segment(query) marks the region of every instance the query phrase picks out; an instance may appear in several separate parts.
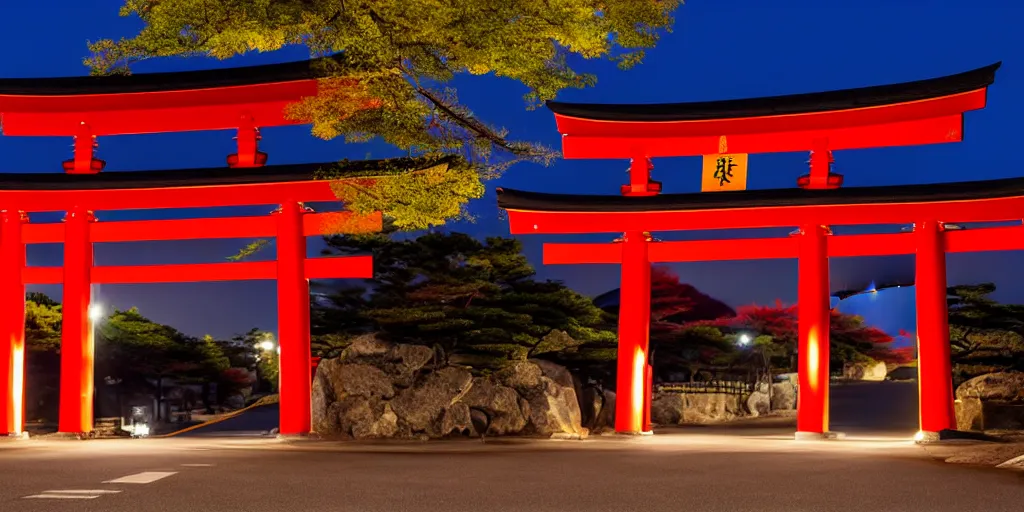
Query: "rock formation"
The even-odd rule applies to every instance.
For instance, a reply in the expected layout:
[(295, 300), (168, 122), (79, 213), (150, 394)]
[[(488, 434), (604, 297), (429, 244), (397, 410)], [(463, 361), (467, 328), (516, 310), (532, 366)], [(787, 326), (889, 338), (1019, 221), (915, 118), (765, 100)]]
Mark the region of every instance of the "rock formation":
[(956, 417), (958, 430), (972, 430), (976, 431), (995, 430), (1017, 430), (1024, 429), (1024, 372), (1015, 372), (1011, 371), (982, 375), (969, 380), (960, 385), (956, 391)]
[(867, 363), (860, 362), (856, 363), (846, 363), (843, 370), (844, 378), (851, 380), (874, 381), (884, 381), (888, 373), (888, 365), (883, 362), (879, 362)]
[(572, 376), (565, 368), (544, 360), (517, 361), (490, 376), (474, 376), (468, 368), (454, 365), (436, 364), (434, 351), (427, 347), (383, 342), (371, 334), (356, 339), (337, 359), (321, 360), (313, 385), (313, 430), (321, 436), (360, 439), (385, 438), (439, 438), (462, 435), (486, 435), (585, 436), (588, 432), (581, 425), (581, 413)]

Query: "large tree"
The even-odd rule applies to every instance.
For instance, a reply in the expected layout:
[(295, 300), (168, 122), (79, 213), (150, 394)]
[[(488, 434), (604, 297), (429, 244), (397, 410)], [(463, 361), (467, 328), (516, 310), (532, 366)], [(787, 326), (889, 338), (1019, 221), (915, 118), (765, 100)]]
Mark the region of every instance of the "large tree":
[(706, 325), (700, 322), (736, 315), (734, 311), (727, 305), (701, 292), (691, 285), (681, 282), (678, 275), (666, 267), (652, 267), (651, 284), (651, 295), (650, 341), (655, 375), (658, 380), (672, 380), (675, 375), (686, 373), (691, 380), (699, 370), (713, 366), (725, 355), (733, 351), (733, 343), (715, 326)]
[(27, 348), (26, 355), (26, 413), (29, 420), (43, 419), (52, 421), (57, 419), (59, 395), (60, 361), (60, 346), (62, 318), (61, 305), (42, 293), (28, 293), (26, 301), (25, 339)]
[(383, 237), (336, 237), (330, 242), (337, 251), (368, 250), (374, 252), (375, 278), (369, 290), (348, 289), (314, 305), (314, 330), (322, 347), (335, 353), (344, 343), (344, 337), (371, 331), (400, 342), (421, 344), (437, 348), (439, 354), (450, 361), (464, 363), (481, 370), (498, 368), (514, 360), (535, 357), (582, 361), (614, 359), (615, 335), (609, 329), (608, 317), (587, 298), (572, 291), (559, 282), (534, 280), (534, 270), (523, 255), (518, 240), (491, 237), (482, 242), (466, 234), (426, 234), (411, 240), (393, 241)]
[(958, 383), (983, 374), (1011, 370), (1024, 371), (1024, 305), (1001, 304), (988, 297), (996, 289), (994, 284), (986, 283), (977, 285), (951, 287), (948, 293), (953, 298), (950, 302), (949, 320), (954, 380)]
[[(459, 155), (470, 165), (454, 168), (443, 177), (418, 175), (371, 182), (345, 189), (341, 195), (347, 203), (369, 197), (398, 224), (414, 230), (438, 224), (435, 215), (424, 214), (431, 201), (442, 202), (453, 185), (478, 198), (482, 191), (478, 183), (518, 160), (548, 162), (555, 153), (539, 145), (510, 139), (505, 130), (478, 119), (459, 101), (452, 81), (459, 75), (490, 75), (511, 79), (525, 85), (527, 105), (533, 107), (564, 89), (591, 86), (596, 77), (576, 70), (570, 62), (582, 59), (611, 58), (625, 68), (635, 65), (673, 23), (671, 15), (682, 0), (520, 0), (509, 2), (472, 0), (126, 0), (120, 14), (139, 17), (145, 26), (135, 38), (92, 42), (87, 63), (96, 74), (128, 73), (134, 64), (145, 59), (173, 56), (209, 56), (222, 59), (255, 51), (274, 51), (289, 45), (305, 45), (314, 56), (331, 56), (317, 62), (321, 82), (318, 95), (289, 108), (289, 117), (312, 123), (314, 135), (324, 138), (342, 137), (351, 142), (379, 139), (413, 155)], [(403, 208), (409, 200), (419, 197), (420, 209)], [(438, 180), (451, 182), (437, 187)]]
[[(772, 367), (795, 370), (798, 335), (798, 312), (797, 305), (786, 306), (779, 301), (773, 306), (750, 305), (739, 308), (735, 317), (721, 319), (713, 323), (735, 334), (745, 334), (752, 339), (759, 339), (763, 336), (769, 337), (773, 343), (779, 346), (778, 350), (771, 350)], [(907, 362), (904, 352), (894, 351), (891, 347), (894, 337), (877, 328), (866, 324), (861, 316), (844, 314), (833, 308), (830, 323), (830, 365), (832, 371), (841, 371), (846, 363), (877, 361), (896, 363)]]

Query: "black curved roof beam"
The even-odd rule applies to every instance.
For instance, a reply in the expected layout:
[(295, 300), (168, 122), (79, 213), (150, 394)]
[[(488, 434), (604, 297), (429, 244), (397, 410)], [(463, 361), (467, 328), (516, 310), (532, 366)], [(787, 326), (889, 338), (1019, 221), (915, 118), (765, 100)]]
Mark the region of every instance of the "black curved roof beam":
[(347, 65), (339, 54), (334, 56), (315, 59), (275, 64), (194, 71), (149, 73), (121, 75), (39, 78), (0, 78), (0, 96), (69, 96), (95, 94), (120, 94), (207, 89), (315, 79), (322, 77), (330, 66)]
[(0, 173), (0, 191), (53, 191), (150, 189), (303, 182), (321, 179), (329, 180), (378, 177), (411, 172), (441, 163), (451, 163), (452, 159), (429, 160), (418, 158), (386, 159), (303, 164), (274, 165), (248, 168), (201, 168), (176, 170), (136, 171), (108, 171), (95, 174), (43, 173)]
[(600, 104), (547, 101), (547, 107), (557, 115), (590, 120), (640, 122), (693, 121), (717, 119), (758, 117), (826, 112), (890, 105), (925, 100), (970, 92), (990, 86), (1002, 62), (961, 73), (937, 78), (909, 82), (832, 91), (743, 99), (699, 102), (651, 104)]
[(997, 180), (911, 185), (843, 188), (832, 190), (807, 190), (794, 188), (704, 193), (669, 194), (644, 197), (631, 197), (616, 195), (577, 195), (528, 192), (502, 188), (497, 189), (499, 206), (508, 210), (548, 212), (641, 212), (752, 209), (770, 207), (913, 203), (977, 200), (1024, 196), (1024, 177)]

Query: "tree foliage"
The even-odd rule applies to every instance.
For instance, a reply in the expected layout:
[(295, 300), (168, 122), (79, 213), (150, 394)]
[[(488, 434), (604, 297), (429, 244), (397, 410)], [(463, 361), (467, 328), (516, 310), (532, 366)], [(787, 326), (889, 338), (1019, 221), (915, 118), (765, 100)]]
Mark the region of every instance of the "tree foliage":
[(956, 298), (951, 300), (949, 317), (950, 337), (954, 370), (954, 380), (958, 383), (983, 374), (1011, 370), (1024, 371), (1024, 305), (1001, 304), (988, 297), (996, 289), (994, 284), (985, 283), (977, 285), (951, 287), (947, 293)]
[(511, 361), (535, 356), (585, 361), (597, 358), (607, 361), (609, 347), (614, 360), (615, 334), (608, 329), (607, 316), (588, 299), (574, 292), (558, 282), (534, 280), (534, 270), (522, 254), (519, 242), (513, 239), (490, 238), (482, 242), (464, 234), (426, 234), (412, 240), (392, 241), (384, 237), (336, 237), (329, 242), (339, 252), (373, 251), (375, 267), (373, 286), (367, 290), (345, 289), (314, 306), (314, 328), (319, 342), (335, 342), (329, 349), (336, 352), (346, 336), (372, 331), (399, 342), (420, 344), (436, 348), (446, 359), (482, 370), (499, 368)]
[[(255, 51), (268, 53), (290, 45), (305, 45), (313, 56), (331, 56), (317, 61), (318, 94), (290, 107), (287, 113), (293, 119), (312, 123), (314, 135), (327, 139), (340, 136), (351, 143), (378, 139), (415, 155), (461, 155), (472, 167), (451, 172), (442, 180), (429, 177), (396, 177), (373, 187), (418, 191), (438, 186), (475, 190), (481, 178), (490, 178), (518, 160), (548, 162), (555, 154), (541, 145), (509, 139), (507, 131), (479, 119), (460, 101), (452, 83), (457, 75), (492, 75), (516, 81), (526, 87), (527, 106), (535, 106), (566, 88), (588, 87), (597, 81), (594, 75), (578, 72), (569, 61), (612, 58), (625, 68), (636, 64), (673, 24), (672, 14), (682, 0), (520, 0), (513, 2), (470, 0), (124, 0), (121, 16), (138, 16), (145, 26), (134, 38), (93, 42), (86, 63), (97, 74), (128, 73), (134, 64), (145, 59), (175, 56), (206, 56), (222, 59)], [(396, 212), (396, 222), (418, 230), (438, 223), (417, 213)], [(434, 216), (443, 217), (453, 212), (441, 206)]]
[[(905, 363), (907, 354), (903, 351), (896, 351), (891, 348), (894, 338), (878, 328), (866, 325), (862, 317), (843, 313), (833, 308), (830, 320), (830, 365), (832, 371), (841, 371), (847, 362), (878, 362)], [(720, 319), (714, 323), (732, 332), (743, 332), (755, 337), (768, 336), (781, 350), (772, 351), (773, 367), (795, 370), (798, 339), (798, 311), (796, 305), (787, 306), (778, 301), (773, 306), (750, 305), (739, 308), (735, 317)]]
[(26, 370), (26, 415), (30, 419), (56, 418), (59, 404), (60, 347), (62, 318), (61, 305), (42, 293), (29, 293), (26, 298), (25, 339), (27, 349), (25, 354)]
[(681, 282), (679, 276), (666, 267), (652, 267), (650, 340), (655, 374), (662, 380), (671, 380), (674, 374), (687, 373), (691, 379), (700, 369), (710, 367), (733, 350), (732, 342), (719, 328), (700, 323), (706, 321), (736, 314), (731, 308), (701, 292), (691, 285)]

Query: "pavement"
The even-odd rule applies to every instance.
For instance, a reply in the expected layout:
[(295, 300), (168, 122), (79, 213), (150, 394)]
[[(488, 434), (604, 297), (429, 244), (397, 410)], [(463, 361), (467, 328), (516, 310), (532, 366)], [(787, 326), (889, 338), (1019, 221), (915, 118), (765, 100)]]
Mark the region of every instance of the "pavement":
[[(835, 386), (832, 395), (833, 424), (849, 433), (845, 440), (800, 442), (792, 439), (792, 417), (778, 417), (726, 426), (665, 429), (650, 437), (593, 437), (582, 442), (527, 439), (364, 443), (317, 441), (281, 441), (243, 433), (261, 431), (276, 414), (275, 406), (253, 409), (248, 420), (207, 426), (212, 430), (167, 439), (67, 441), (30, 440), (0, 443), (0, 511), (180, 512), (184, 510), (275, 512), (318, 510), (365, 512), (384, 511), (502, 511), (557, 512), (631, 511), (764, 512), (778, 511), (1019, 512), (1024, 501), (1024, 473), (942, 463), (907, 439), (914, 426), (901, 403), (913, 384), (881, 383), (864, 386)], [(880, 392), (897, 405), (880, 405), (870, 397)]]
[(783, 436), (707, 431), (671, 432), (642, 438), (595, 438), (584, 441), (523, 440), (498, 443), (470, 441), (371, 444), (187, 438), (139, 440), (31, 441), (0, 444), (0, 511), (180, 512), (186, 510), (269, 512), (316, 510), (372, 512), (377, 511), (559, 511), (689, 511), (712, 512), (767, 511), (894, 511), (1019, 512), (1024, 498), (1024, 478), (1015, 472), (949, 465), (935, 461), (910, 442), (892, 439), (797, 442)]

